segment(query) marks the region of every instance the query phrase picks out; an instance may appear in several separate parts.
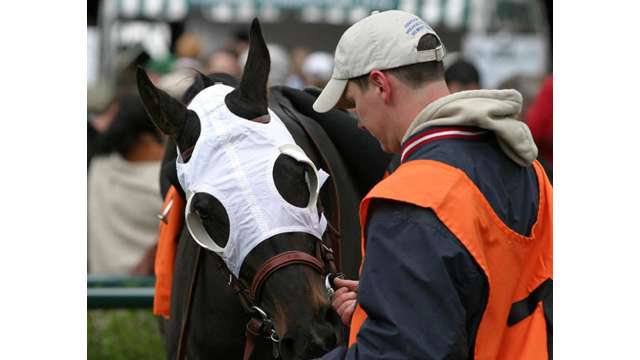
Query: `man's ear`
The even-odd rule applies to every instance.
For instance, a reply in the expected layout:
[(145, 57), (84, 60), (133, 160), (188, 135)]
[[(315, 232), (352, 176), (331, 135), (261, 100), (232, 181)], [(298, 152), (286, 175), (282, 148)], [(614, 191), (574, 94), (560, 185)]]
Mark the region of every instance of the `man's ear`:
[(374, 70), (370, 72), (368, 79), (370, 83), (369, 85), (373, 87), (376, 92), (382, 99), (387, 105), (391, 99), (391, 88), (390, 77), (386, 74), (379, 70)]

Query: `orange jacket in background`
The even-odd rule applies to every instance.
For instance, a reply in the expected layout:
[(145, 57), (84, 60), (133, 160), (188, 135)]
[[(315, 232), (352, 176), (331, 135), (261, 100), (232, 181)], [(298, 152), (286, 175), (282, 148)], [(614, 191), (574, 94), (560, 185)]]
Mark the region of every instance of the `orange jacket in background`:
[(168, 319), (170, 312), (170, 303), (177, 241), (181, 231), (184, 218), (184, 211), (185, 203), (183, 199), (177, 191), (172, 185), (166, 194), (164, 203), (162, 207), (162, 213), (165, 214), (165, 221), (160, 221), (159, 230), (159, 236), (155, 264), (156, 282), (153, 309), (153, 314)]

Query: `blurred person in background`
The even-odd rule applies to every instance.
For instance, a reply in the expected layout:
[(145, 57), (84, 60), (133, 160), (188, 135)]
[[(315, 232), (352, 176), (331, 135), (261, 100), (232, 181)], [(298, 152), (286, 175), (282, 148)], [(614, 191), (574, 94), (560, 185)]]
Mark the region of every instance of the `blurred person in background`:
[(109, 127), (118, 111), (118, 103), (114, 95), (113, 87), (105, 80), (101, 80), (92, 87), (88, 88), (87, 97), (88, 127), (87, 140), (87, 168), (89, 168), (91, 161), (97, 150), (97, 140), (100, 134), (104, 132)]
[(119, 109), (112, 123), (99, 138), (98, 151), (91, 163), (88, 176), (88, 234), (89, 272), (100, 274), (152, 273), (153, 257), (158, 227), (157, 213), (162, 205), (158, 180), (162, 158), (164, 154), (163, 136), (150, 121), (138, 96), (130, 95), (122, 98), (119, 102)]
[(291, 73), (287, 80), (287, 86), (297, 89), (303, 89), (305, 85), (303, 71), (303, 66), (304, 62), (310, 51), (304, 47), (294, 47), (291, 51)]
[(553, 170), (553, 88), (552, 75), (548, 75), (544, 80), (537, 96), (529, 108), (526, 115), (526, 122), (528, 125), (539, 150), (539, 159), (544, 167), (550, 180), (552, 180)]
[(324, 88), (327, 83), (330, 79), (333, 71), (333, 56), (326, 52), (322, 52), (313, 52), (306, 57), (302, 67), (302, 71), (304, 78), (305, 85), (320, 88), (320, 89)]
[(534, 76), (519, 74), (510, 77), (498, 85), (498, 88), (509, 89), (514, 89), (520, 92), (523, 97), (522, 107), (523, 111), (517, 116), (518, 120), (524, 121), (526, 117), (526, 113), (533, 100), (536, 96), (540, 87), (542, 80), (539, 76)]
[(235, 53), (231, 50), (226, 49), (222, 48), (215, 51), (210, 55), (207, 61), (206, 68), (206, 74), (217, 73), (225, 73), (230, 75), (239, 80), (241, 75), (241, 68), (238, 61), (238, 58)]
[(248, 33), (246, 29), (242, 28), (237, 30), (233, 35), (231, 39), (228, 41), (224, 47), (231, 50), (239, 57), (246, 51), (248, 50), (249, 46), (249, 37)]
[[(290, 72), (290, 63), (288, 54), (285, 48), (279, 45), (272, 43), (266, 44), (271, 58), (271, 62), (268, 82), (268, 86), (286, 85)], [(240, 57), (241, 68), (244, 68), (247, 60), (248, 52), (247, 48)]]
[[(87, 160), (87, 166), (89, 169), (91, 161), (98, 150), (100, 135), (104, 133), (110, 126), (114, 120), (119, 110), (119, 99), (128, 94), (137, 94), (134, 74), (137, 67), (142, 66), (150, 61), (150, 56), (141, 46), (134, 46), (119, 53), (116, 59), (116, 70), (113, 78), (100, 78), (97, 83), (91, 86), (87, 89), (87, 104), (88, 122), (87, 145), (88, 149)], [(156, 82), (159, 76), (155, 73), (150, 71), (149, 76)]]
[(175, 98), (181, 98), (185, 91), (192, 83), (195, 70), (200, 71), (202, 70), (200, 59), (202, 48), (201, 40), (196, 34), (190, 33), (183, 33), (176, 41), (175, 55), (176, 59), (171, 72), (161, 77), (157, 85), (159, 87)]
[(451, 93), (468, 90), (476, 90), (480, 89), (480, 76), (476, 67), (469, 61), (462, 59), (458, 59), (445, 70), (445, 80)]

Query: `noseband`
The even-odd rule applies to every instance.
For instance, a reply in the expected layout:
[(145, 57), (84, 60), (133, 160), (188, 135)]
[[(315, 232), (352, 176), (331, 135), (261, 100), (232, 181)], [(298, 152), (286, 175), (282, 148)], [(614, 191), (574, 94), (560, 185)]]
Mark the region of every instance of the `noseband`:
[(272, 319), (260, 308), (256, 304), (260, 303), (262, 287), (270, 275), (287, 266), (299, 264), (309, 266), (320, 274), (330, 274), (326, 276), (331, 278), (336, 271), (332, 250), (324, 245), (322, 240), (316, 239), (316, 256), (311, 255), (302, 251), (287, 251), (274, 256), (262, 264), (254, 276), (251, 286), (247, 294), (247, 287), (243, 286), (243, 282), (229, 273), (232, 286), (240, 298), (242, 306), (251, 318), (245, 329), (246, 340), (243, 360), (248, 360), (253, 351), (257, 337), (262, 336), (272, 341), (274, 359), (279, 357), (279, 339), (275, 331)]
[(321, 274), (324, 272), (323, 265), (318, 259), (304, 252), (298, 251), (286, 251), (271, 258), (262, 265), (254, 277), (250, 291), (250, 295), (254, 302), (258, 302), (261, 294), (262, 287), (267, 278), (279, 269), (290, 265), (299, 264), (307, 265), (315, 269)]

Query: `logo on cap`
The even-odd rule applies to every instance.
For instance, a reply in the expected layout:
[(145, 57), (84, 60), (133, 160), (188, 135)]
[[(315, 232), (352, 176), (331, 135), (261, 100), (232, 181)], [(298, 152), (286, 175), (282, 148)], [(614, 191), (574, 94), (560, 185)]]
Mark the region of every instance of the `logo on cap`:
[(404, 25), (405, 33), (413, 37), (415, 37), (415, 35), (426, 27), (426, 24), (420, 19), (416, 17), (415, 17), (405, 23)]

